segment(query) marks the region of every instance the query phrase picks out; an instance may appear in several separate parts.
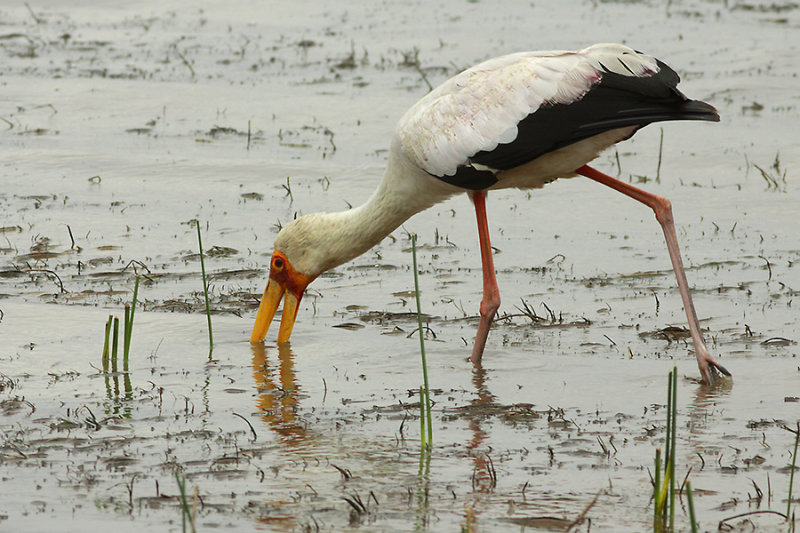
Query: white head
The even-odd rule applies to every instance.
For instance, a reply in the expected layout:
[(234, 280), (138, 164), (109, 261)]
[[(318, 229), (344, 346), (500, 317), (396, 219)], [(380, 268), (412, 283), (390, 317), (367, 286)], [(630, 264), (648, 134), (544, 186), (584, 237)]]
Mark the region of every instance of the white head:
[(346, 213), (314, 213), (293, 220), (283, 227), (275, 239), (268, 282), (263, 295), (251, 337), (251, 344), (261, 342), (266, 335), (282, 298), (286, 295), (277, 342), (281, 343), (289, 339), (297, 314), (298, 306), (306, 288), (318, 275), (351, 259), (362, 252), (354, 243), (344, 221)]
[(289, 339), (297, 315), (298, 307), (307, 286), (322, 272), (327, 269), (322, 266), (326, 261), (320, 259), (326, 254), (320, 248), (319, 234), (314, 230), (319, 226), (318, 214), (301, 217), (292, 221), (281, 230), (276, 238), (270, 264), (269, 278), (259, 308), (250, 341), (254, 344), (261, 342), (266, 335), (282, 298), (286, 295), (278, 338), (279, 343)]

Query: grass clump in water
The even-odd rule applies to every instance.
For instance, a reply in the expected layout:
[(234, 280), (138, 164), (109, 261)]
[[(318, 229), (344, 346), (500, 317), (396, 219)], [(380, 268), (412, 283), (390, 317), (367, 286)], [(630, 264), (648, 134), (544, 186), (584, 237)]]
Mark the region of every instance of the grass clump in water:
[[(117, 371), (117, 365), (119, 349), (119, 318), (110, 314), (105, 326), (104, 345), (102, 355), (102, 367), (104, 372), (108, 372), (110, 365), (112, 373)], [(122, 346), (123, 358), (123, 371), (127, 372), (129, 365), (129, 356), (133, 330), (133, 324), (138, 295), (138, 291), (140, 279), (138, 275), (136, 276), (132, 302), (133, 303), (125, 305), (124, 313)]]
[[(667, 414), (665, 436), (665, 451), (663, 455), (663, 478), (662, 474), (662, 453), (660, 448), (656, 449), (655, 464), (655, 476), (653, 486), (654, 513), (653, 530), (657, 532), (674, 532), (675, 508), (675, 456), (677, 427), (676, 423), (677, 411), (677, 368), (674, 366), (668, 377)], [(692, 526), (694, 531), (695, 522), (692, 516)], [(689, 504), (693, 514), (693, 503)]]

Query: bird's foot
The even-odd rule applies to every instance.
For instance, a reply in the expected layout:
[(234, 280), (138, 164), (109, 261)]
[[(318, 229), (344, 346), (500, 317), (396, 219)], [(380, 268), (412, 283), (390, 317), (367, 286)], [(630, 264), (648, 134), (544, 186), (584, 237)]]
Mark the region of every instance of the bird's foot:
[(714, 385), (720, 377), (720, 373), (729, 377), (732, 375), (725, 367), (720, 364), (709, 354), (707, 350), (703, 349), (701, 354), (697, 357), (699, 369), (704, 383), (708, 385)]

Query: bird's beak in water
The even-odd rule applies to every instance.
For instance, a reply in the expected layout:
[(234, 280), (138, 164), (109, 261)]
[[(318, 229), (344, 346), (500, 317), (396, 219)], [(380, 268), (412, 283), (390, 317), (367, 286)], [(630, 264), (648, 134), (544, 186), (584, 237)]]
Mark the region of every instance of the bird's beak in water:
[(282, 343), (289, 340), (297, 315), (300, 302), (306, 287), (315, 278), (295, 272), (286, 258), (279, 252), (274, 252), (271, 264), (269, 279), (260, 304), (250, 341), (254, 345), (264, 340), (281, 300), (285, 296), (280, 328), (278, 333), (277, 342)]

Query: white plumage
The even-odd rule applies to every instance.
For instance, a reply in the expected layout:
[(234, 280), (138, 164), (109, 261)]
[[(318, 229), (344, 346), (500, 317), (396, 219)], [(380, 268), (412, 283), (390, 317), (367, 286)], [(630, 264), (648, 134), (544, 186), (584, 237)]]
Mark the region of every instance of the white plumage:
[(566, 104), (580, 99), (600, 78), (604, 67), (614, 73), (631, 76), (642, 76), (659, 71), (653, 58), (621, 45), (599, 44), (577, 52), (550, 51), (517, 53), (488, 60), (472, 67), (446, 81), (412, 106), (399, 121), (396, 134), (402, 148), (413, 162), (428, 173), (439, 176), (452, 174), (474, 154), (480, 151), (492, 151), (499, 144), (512, 142), (517, 136), (517, 123), (544, 105)]
[(475, 203), (481, 247), (484, 289), (480, 323), (471, 358), (479, 365), (492, 320), (500, 303), (493, 267), (484, 199), (488, 190), (511, 187), (526, 188), (540, 187), (553, 179), (581, 174), (617, 190), (653, 208), (664, 230), (694, 342), (700, 373), (709, 384), (718, 370), (728, 374), (706, 351), (682, 267), (668, 201), (625, 184), (585, 166), (604, 149), (628, 137), (645, 124), (665, 120), (719, 120), (715, 109), (706, 103), (687, 99), (677, 88), (678, 76), (668, 67), (652, 57), (618, 44), (598, 44), (576, 52), (523, 52), (487, 60), (450, 78), (418, 101), (401, 117), (391, 143), (385, 176), (374, 193), (362, 206), (343, 212), (310, 214), (289, 222), (276, 237), (270, 275), (251, 338), (254, 343), (263, 341), (283, 293), (287, 294), (277, 342), (288, 341), (304, 290), (318, 275), (367, 251), (411, 216), (455, 194), (467, 191)]

